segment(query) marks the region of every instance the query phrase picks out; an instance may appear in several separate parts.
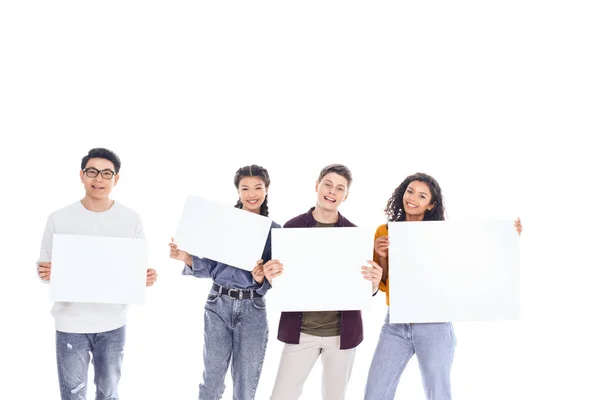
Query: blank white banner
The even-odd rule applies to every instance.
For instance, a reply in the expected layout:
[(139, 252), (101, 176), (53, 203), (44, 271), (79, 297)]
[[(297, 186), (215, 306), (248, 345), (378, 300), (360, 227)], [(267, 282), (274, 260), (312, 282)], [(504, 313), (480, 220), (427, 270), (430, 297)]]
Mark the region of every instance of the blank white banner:
[(271, 220), (267, 217), (257, 214), (192, 195), (188, 195), (177, 230), (175, 241), (180, 249), (199, 257), (203, 257), (246, 270), (250, 271), (256, 266), (256, 262), (261, 259), (271, 226)]
[(390, 238), (389, 259), (390, 321), (395, 323), (500, 320), (514, 320), (519, 318), (519, 238), (512, 221), (427, 221), (423, 222), (393, 222), (388, 225)]
[(110, 237), (79, 235), (53, 234), (52, 263), (50, 286), (50, 297), (53, 301), (128, 304), (144, 304), (146, 277), (148, 265), (148, 245), (145, 239), (120, 238)]
[(371, 282), (364, 279), (361, 273), (361, 265), (371, 266), (366, 262), (372, 259), (373, 249), (373, 234), (371, 230), (357, 227), (336, 227), (334, 228), (296, 228), (274, 229), (272, 235), (272, 244), (273, 258), (281, 261), (284, 267), (282, 275), (274, 279), (273, 287), (269, 292), (269, 304), (280, 311), (315, 311), (360, 310), (370, 307), (372, 296)]

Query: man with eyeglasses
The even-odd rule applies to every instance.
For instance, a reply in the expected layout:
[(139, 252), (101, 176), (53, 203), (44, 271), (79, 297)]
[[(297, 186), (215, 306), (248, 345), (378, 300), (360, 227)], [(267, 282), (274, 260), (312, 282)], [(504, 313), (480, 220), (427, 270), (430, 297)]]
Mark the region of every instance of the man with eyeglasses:
[[(55, 302), (51, 312), (55, 319), (56, 335), (56, 351), (60, 391), (62, 400), (86, 399), (88, 370), (91, 354), (93, 359), (96, 389), (96, 399), (118, 399), (118, 391), (125, 340), (125, 329), (127, 305), (123, 304)], [(80, 178), (85, 190), (85, 198), (50, 214), (43, 236), (38, 264), (38, 275), (44, 281), (49, 281), (51, 276), (52, 245), (53, 234), (58, 233), (144, 239), (142, 221), (139, 214), (110, 198), (110, 193), (119, 180), (120, 159), (114, 152), (103, 148), (93, 148), (81, 161)], [(146, 286), (153, 286), (157, 276), (155, 269), (147, 269)]]

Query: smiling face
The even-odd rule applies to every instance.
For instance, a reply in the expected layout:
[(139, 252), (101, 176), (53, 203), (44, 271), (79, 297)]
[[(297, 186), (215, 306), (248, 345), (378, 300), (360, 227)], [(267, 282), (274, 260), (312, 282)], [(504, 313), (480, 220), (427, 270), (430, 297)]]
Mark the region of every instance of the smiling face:
[(348, 180), (344, 177), (336, 173), (332, 172), (325, 175), (321, 180), (316, 183), (317, 201), (317, 206), (322, 209), (328, 211), (337, 211), (337, 209), (346, 199), (348, 195)]
[(435, 206), (435, 204), (431, 202), (432, 197), (429, 185), (423, 182), (414, 180), (409, 184), (403, 196), (403, 206), (407, 221), (423, 221), (424, 217), (426, 211), (431, 211)]
[[(90, 158), (84, 169), (87, 173), (80, 171), (80, 177), (86, 192), (86, 197), (96, 200), (102, 200), (108, 198), (113, 188), (117, 183), (119, 178), (119, 174), (114, 174), (115, 166), (111, 161), (103, 158)], [(107, 178), (108, 175), (112, 175), (113, 177)], [(95, 175), (94, 177), (90, 177), (89, 175)]]
[(260, 213), (260, 209), (264, 201), (267, 194), (267, 189), (262, 178), (254, 176), (249, 177), (242, 177), (239, 182), (238, 192), (242, 205), (242, 209), (256, 213)]

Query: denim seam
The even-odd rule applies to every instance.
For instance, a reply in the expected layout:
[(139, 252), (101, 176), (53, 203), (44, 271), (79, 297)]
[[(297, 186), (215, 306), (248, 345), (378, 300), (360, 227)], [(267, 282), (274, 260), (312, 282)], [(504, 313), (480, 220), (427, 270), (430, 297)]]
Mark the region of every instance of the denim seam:
[(264, 360), (266, 354), (266, 350), (268, 343), (268, 329), (267, 327), (266, 332), (265, 341), (263, 347), (263, 352), (260, 363), (259, 364), (259, 368), (257, 369), (257, 373), (255, 379), (252, 392), (253, 393), (252, 400), (254, 399), (256, 391), (260, 377)]

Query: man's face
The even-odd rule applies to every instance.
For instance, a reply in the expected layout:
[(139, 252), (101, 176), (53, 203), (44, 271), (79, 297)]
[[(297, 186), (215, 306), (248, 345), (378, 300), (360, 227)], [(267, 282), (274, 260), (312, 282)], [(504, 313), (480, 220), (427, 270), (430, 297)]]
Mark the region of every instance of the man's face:
[(336, 173), (332, 172), (325, 175), (321, 180), (322, 181), (316, 183), (317, 201), (320, 208), (329, 211), (336, 211), (343, 201), (345, 201), (348, 195), (348, 182), (346, 178)]
[(113, 188), (117, 183), (119, 176), (118, 174), (114, 175), (115, 168), (112, 162), (103, 158), (91, 158), (87, 163), (84, 171), (80, 171), (80, 177), (85, 189), (87, 196), (97, 200), (108, 198)]

